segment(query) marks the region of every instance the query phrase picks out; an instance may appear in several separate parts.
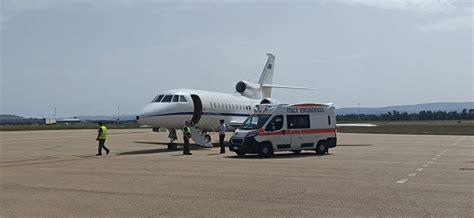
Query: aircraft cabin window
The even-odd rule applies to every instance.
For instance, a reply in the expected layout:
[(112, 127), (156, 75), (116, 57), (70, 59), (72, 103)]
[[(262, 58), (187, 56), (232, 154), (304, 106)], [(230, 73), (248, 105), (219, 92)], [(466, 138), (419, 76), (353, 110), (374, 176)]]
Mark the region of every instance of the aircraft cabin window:
[(187, 102), (186, 98), (184, 97), (186, 96), (180, 95), (179, 98), (179, 102)]
[(160, 102), (162, 100), (163, 96), (164, 95), (160, 95), (156, 97), (155, 98), (153, 101), (154, 102)]
[(174, 95), (173, 98), (172, 102), (178, 102), (179, 100), (179, 96), (178, 95)]
[(171, 95), (167, 95), (165, 96), (164, 96), (162, 101), (160, 102), (171, 102), (173, 96)]

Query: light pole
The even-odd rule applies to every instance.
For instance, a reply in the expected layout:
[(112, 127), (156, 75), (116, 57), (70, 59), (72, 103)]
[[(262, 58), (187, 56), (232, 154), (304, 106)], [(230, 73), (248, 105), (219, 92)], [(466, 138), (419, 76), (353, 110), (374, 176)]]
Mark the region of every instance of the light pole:
[(358, 119), (360, 122), (360, 103), (357, 103), (358, 107), (357, 110), (358, 108)]
[(55, 106), (54, 109), (53, 117), (56, 119), (57, 117), (56, 118), (57, 113), (55, 112), (57, 112), (57, 108)]
[(117, 106), (117, 122), (121, 121), (120, 120), (120, 108), (121, 107)]

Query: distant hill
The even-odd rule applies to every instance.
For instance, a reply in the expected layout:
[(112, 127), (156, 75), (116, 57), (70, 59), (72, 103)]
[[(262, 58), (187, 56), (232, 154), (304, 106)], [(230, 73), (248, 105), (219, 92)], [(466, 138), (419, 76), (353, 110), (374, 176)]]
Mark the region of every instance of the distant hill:
[[(76, 116), (77, 119), (84, 120), (117, 120), (117, 117), (115, 116)], [(121, 115), (120, 118), (121, 121), (135, 120), (136, 115)]]
[[(360, 114), (383, 114), (395, 110), (401, 112), (413, 113), (417, 113), (424, 110), (425, 111), (456, 111), (460, 112), (464, 109), (474, 109), (474, 102), (445, 102), (443, 103), (430, 103), (410, 105), (395, 106), (383, 107), (360, 107)], [(118, 118), (115, 116), (100, 116), (92, 115), (90, 116), (75, 116), (75, 118), (82, 120), (89, 120), (93, 121), (102, 120), (115, 120)], [(355, 114), (359, 113), (357, 107), (352, 107), (350, 108), (336, 108), (336, 114), (338, 115)], [(0, 120), (8, 120), (27, 119), (20, 116), (8, 114), (0, 114)], [(120, 118), (121, 121), (126, 121), (135, 120), (136, 115), (121, 115)]]
[(25, 119), (25, 118), (20, 116), (7, 114), (0, 114), (0, 120), (6, 120), (21, 119)]
[[(424, 110), (425, 111), (456, 111), (460, 112), (464, 109), (474, 109), (474, 102), (463, 102), (459, 103), (451, 102), (447, 102), (445, 103), (430, 103), (411, 105), (394, 106), (384, 107), (360, 107), (360, 114), (382, 114), (386, 113), (390, 111), (395, 111), (411, 113), (417, 113)], [(358, 107), (352, 107), (350, 108), (340, 108), (336, 109), (336, 114), (339, 115), (354, 114), (358, 114)]]

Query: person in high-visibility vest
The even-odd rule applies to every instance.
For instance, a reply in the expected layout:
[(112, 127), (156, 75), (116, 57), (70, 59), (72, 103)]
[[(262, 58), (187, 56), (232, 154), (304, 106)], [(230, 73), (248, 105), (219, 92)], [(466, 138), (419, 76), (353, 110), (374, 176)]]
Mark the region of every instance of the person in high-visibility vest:
[(98, 150), (98, 154), (97, 152), (96, 156), (101, 156), (102, 154), (102, 147), (106, 152), (106, 154), (109, 154), (110, 150), (105, 146), (105, 142), (107, 138), (107, 129), (101, 122), (97, 123), (99, 124), (98, 134), (96, 140), (99, 141)]
[(187, 120), (182, 130), (183, 132), (183, 138), (184, 142), (183, 151), (183, 155), (192, 155), (191, 151), (190, 153), (189, 142), (189, 138), (191, 138), (191, 131), (190, 124)]

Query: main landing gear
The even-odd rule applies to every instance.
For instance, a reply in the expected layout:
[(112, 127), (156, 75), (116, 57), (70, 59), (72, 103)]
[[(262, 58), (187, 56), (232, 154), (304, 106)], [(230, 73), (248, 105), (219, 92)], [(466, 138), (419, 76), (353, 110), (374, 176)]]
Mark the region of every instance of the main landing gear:
[(170, 129), (172, 130), (169, 130), (168, 138), (170, 139), (170, 143), (168, 144), (168, 148), (166, 149), (171, 150), (178, 150), (177, 148), (177, 144), (173, 142), (176, 140), (177, 140), (177, 136), (176, 131), (175, 129)]

